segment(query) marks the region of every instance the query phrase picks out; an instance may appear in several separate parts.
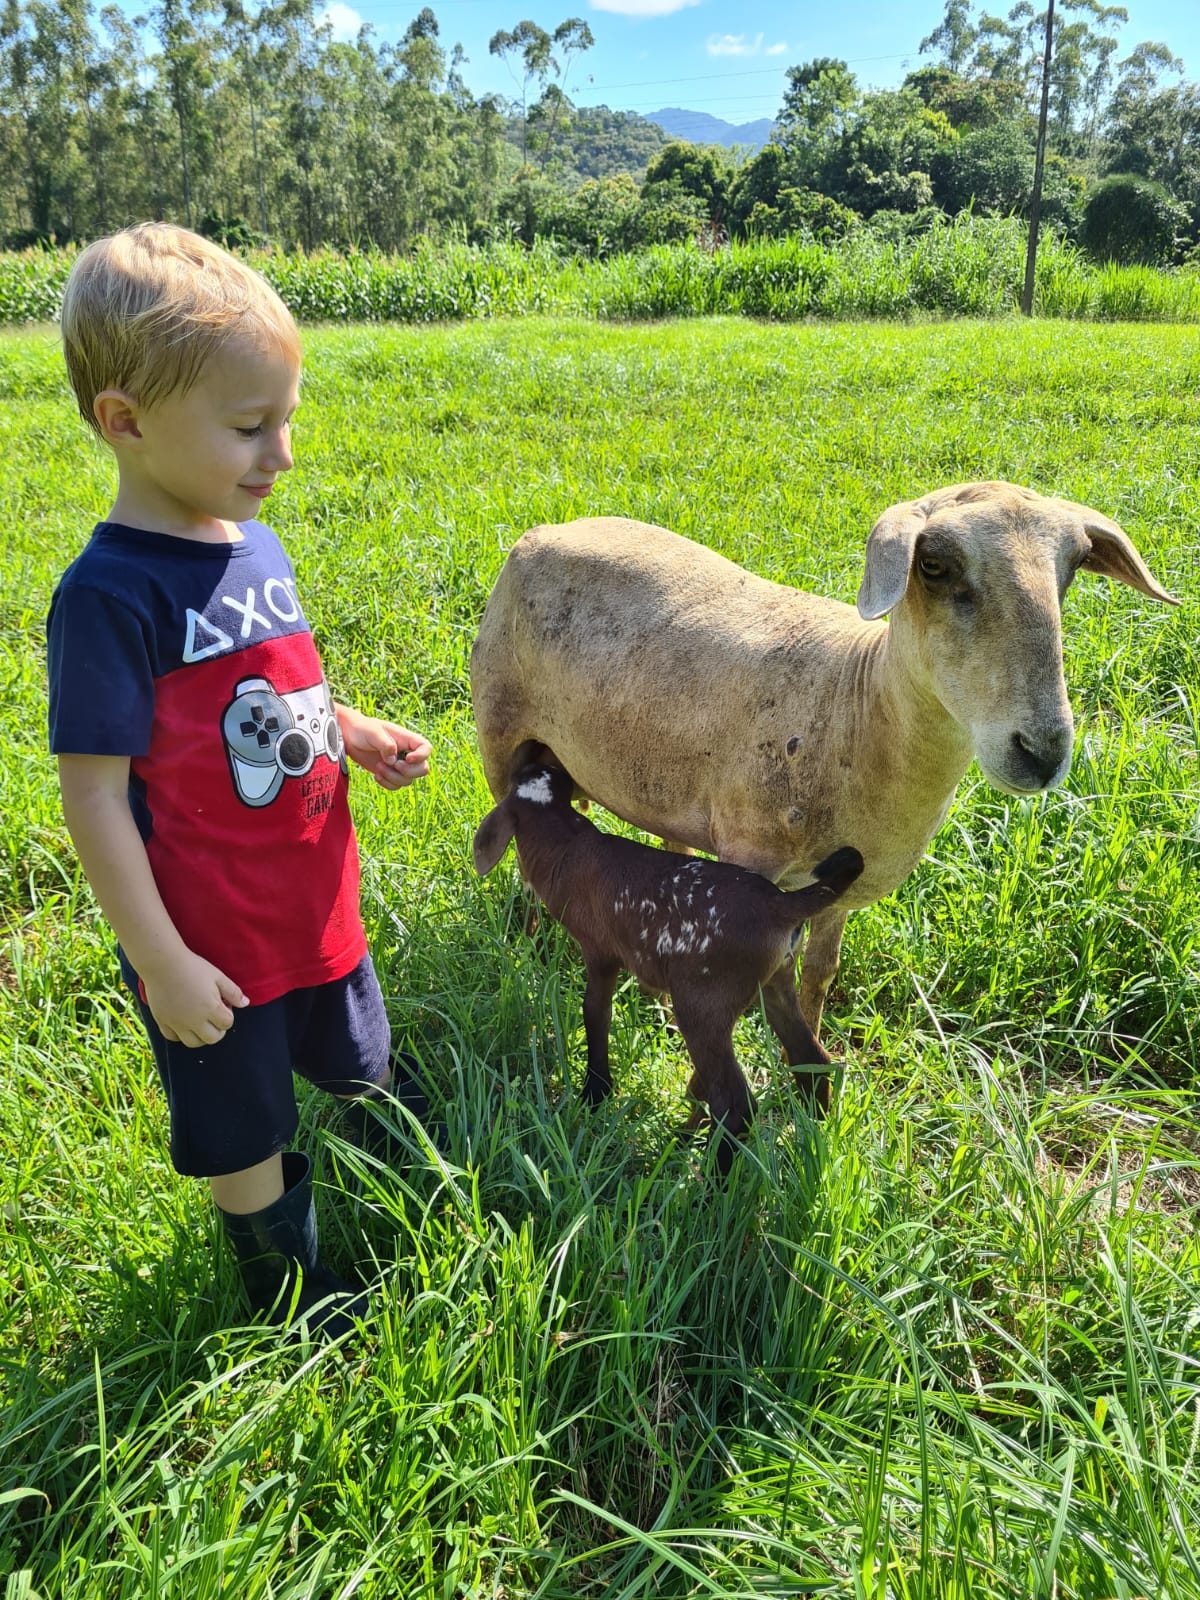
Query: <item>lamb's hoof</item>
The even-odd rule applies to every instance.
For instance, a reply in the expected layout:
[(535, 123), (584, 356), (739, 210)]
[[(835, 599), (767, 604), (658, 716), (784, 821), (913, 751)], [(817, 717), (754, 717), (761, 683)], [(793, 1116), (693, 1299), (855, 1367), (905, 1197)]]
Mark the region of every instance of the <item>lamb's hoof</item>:
[(707, 1108), (701, 1102), (695, 1102), (683, 1126), (683, 1131), (689, 1136), (694, 1136), (707, 1126), (709, 1119)]
[(812, 1117), (818, 1120), (823, 1119), (831, 1109), (832, 1095), (832, 1078), (829, 1072), (795, 1072), (796, 1096)]
[(715, 1158), (718, 1170), (722, 1178), (728, 1178), (733, 1166), (735, 1157), (741, 1147), (741, 1138), (730, 1133), (723, 1125), (717, 1124), (713, 1129), (710, 1142), (715, 1145)]
[(612, 1082), (589, 1076), (585, 1077), (580, 1093), (580, 1101), (588, 1110), (593, 1110), (601, 1104), (612, 1095), (613, 1089)]

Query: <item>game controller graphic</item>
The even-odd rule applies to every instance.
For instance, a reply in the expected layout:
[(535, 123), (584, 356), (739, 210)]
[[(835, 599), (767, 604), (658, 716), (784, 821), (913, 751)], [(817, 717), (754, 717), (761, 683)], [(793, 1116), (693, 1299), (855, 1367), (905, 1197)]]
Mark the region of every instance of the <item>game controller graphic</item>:
[(323, 680), (312, 687), (279, 693), (267, 679), (253, 678), (240, 681), (222, 719), (222, 733), (235, 789), (241, 801), (252, 807), (267, 807), (275, 798), (287, 777), (305, 777), (320, 757), (344, 767), (344, 747), (328, 687)]

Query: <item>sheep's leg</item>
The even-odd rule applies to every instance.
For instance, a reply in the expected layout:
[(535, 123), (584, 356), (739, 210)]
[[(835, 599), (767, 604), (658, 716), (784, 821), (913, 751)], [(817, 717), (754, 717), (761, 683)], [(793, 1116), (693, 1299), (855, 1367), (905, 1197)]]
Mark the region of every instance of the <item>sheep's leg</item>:
[(587, 1070), (581, 1096), (593, 1107), (612, 1093), (612, 1082), (609, 1055), (609, 1039), (611, 1026), (612, 1002), (620, 971), (617, 965), (588, 964), (583, 1013), (587, 1046)]
[(828, 1065), (831, 1059), (819, 1042), (803, 1013), (791, 961), (785, 961), (762, 987), (763, 1002), (769, 1024), (781, 1042), (787, 1063), (794, 1069), (797, 1092), (811, 1104), (814, 1114), (822, 1117), (828, 1110), (832, 1099), (829, 1072), (818, 1070)]
[(717, 1015), (712, 1006), (695, 1003), (676, 992), (674, 996), (676, 1021), (692, 1060), (694, 1069), (688, 1092), (696, 1099), (707, 1102), (713, 1126), (711, 1138), (717, 1142), (717, 1163), (722, 1175), (729, 1173), (738, 1141), (743, 1137), (754, 1115), (755, 1101), (734, 1053), (732, 1041), (733, 1020), (727, 1012)]
[(822, 1012), (826, 995), (839, 966), (841, 942), (848, 912), (835, 906), (817, 914), (811, 919), (800, 970), (799, 1004), (815, 1036), (819, 1038)]

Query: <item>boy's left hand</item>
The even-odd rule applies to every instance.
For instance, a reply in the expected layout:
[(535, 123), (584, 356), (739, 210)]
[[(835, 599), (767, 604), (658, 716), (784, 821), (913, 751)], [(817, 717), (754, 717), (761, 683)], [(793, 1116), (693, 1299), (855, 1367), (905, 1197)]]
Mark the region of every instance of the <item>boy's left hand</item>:
[(428, 774), (431, 745), (423, 736), (381, 719), (367, 716), (342, 705), (336, 705), (336, 712), (347, 756), (373, 776), (378, 784), (389, 790), (399, 789)]

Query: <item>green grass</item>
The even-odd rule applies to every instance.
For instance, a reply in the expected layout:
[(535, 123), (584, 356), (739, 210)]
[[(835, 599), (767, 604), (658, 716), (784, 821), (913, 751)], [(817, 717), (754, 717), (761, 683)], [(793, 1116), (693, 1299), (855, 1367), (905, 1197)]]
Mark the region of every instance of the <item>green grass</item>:
[[(0, 1595), (60, 1600), (287, 1600), (829, 1595), (867, 1600), (1093, 1600), (1200, 1596), (1200, 1154), (1197, 1135), (1198, 703), (1196, 539), (1200, 345), (1182, 329), (1039, 322), (766, 325), (712, 319), (645, 327), (531, 320), (434, 328), (311, 331), (293, 474), (272, 500), (338, 695), (425, 729), (436, 743), (432, 777), (398, 797), (355, 786), (368, 928), (398, 1034), (423, 1052), (452, 1133), (449, 1158), (400, 1178), (354, 1164), (315, 1096), (302, 1106), (326, 1243), (337, 1264), (378, 1267), (376, 1306), (357, 1351), (289, 1346), (237, 1325), (235, 1286), (202, 1189), (169, 1169), (162, 1098), (62, 824), (44, 737), (43, 618), (54, 579), (109, 501), (112, 468), (72, 411), (52, 333), (0, 336), (0, 498), (6, 534), (0, 565), (0, 878), (5, 936), (0, 979)], [(469, 837), (488, 803), (473, 740), (465, 667), (481, 608), (507, 548), (526, 526), (587, 513), (633, 514), (702, 539), (761, 573), (852, 600), (867, 529), (884, 506), (945, 483), (995, 475), (1082, 500), (1121, 521), (1182, 607), (1173, 613), (1097, 579), (1078, 579), (1065, 604), (1066, 662), (1080, 735), (1073, 775), (1057, 795), (1019, 803), (969, 777), (928, 858), (892, 898), (851, 918), (827, 1031), (843, 1066), (833, 1117), (818, 1129), (794, 1105), (759, 1018), (739, 1024), (738, 1047), (764, 1108), (754, 1137), (724, 1190), (680, 1136), (687, 1065), (653, 1005), (625, 991), (613, 1029), (617, 1103), (590, 1118), (573, 1107), (582, 1047), (578, 962), (558, 930), (525, 940), (512, 865), (480, 883), (470, 868)]]

